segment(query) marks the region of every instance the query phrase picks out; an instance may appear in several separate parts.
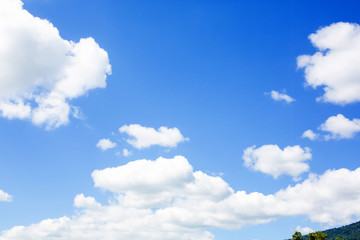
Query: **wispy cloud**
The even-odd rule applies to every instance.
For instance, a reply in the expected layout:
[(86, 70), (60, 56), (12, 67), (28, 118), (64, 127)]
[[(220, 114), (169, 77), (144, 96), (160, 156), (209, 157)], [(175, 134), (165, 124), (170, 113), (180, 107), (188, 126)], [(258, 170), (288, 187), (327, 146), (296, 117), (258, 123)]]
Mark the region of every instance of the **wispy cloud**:
[(123, 156), (127, 157), (131, 155), (132, 154), (128, 149), (124, 148), (122, 152)]
[(278, 101), (283, 101), (287, 103), (290, 103), (295, 101), (295, 99), (284, 93), (280, 93), (274, 90), (273, 90), (269, 93), (265, 93), (268, 94), (269, 94), (273, 100)]

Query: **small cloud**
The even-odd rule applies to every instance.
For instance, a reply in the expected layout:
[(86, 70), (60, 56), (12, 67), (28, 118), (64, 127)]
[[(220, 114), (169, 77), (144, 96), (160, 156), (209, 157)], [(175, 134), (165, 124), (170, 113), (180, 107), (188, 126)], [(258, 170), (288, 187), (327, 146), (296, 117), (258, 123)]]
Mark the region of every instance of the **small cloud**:
[(123, 156), (127, 157), (131, 155), (132, 154), (128, 149), (124, 148), (122, 152), (123, 154)]
[(320, 138), (320, 136), (327, 141), (333, 139), (348, 139), (353, 138), (356, 134), (360, 132), (360, 119), (355, 118), (351, 120), (347, 118), (341, 114), (337, 114), (339, 115), (329, 117), (327, 120), (318, 127), (319, 130), (327, 133), (321, 135), (316, 133), (309, 129), (304, 132), (302, 136), (304, 138), (308, 138), (311, 140), (315, 140)]
[(79, 120), (85, 119), (85, 117), (83, 113), (80, 108), (75, 106), (71, 106), (72, 114), (73, 117), (77, 119), (81, 119)]
[(307, 130), (302, 134), (302, 138), (307, 138), (311, 140), (315, 140), (318, 139), (319, 135), (319, 134), (316, 133), (309, 129)]
[(11, 202), (12, 200), (12, 196), (9, 194), (5, 192), (0, 189), (0, 202)]
[(169, 128), (162, 126), (157, 130), (153, 128), (149, 127), (144, 127), (138, 124), (132, 124), (130, 125), (125, 125), (119, 128), (119, 132), (128, 134), (131, 137), (126, 140), (129, 144), (138, 149), (147, 148), (154, 145), (158, 145), (164, 147), (171, 147), (169, 148), (176, 147), (180, 143), (185, 141), (189, 141), (189, 138), (185, 138), (177, 128)]
[(76, 195), (76, 196), (74, 200), (74, 206), (78, 208), (99, 208), (101, 205), (94, 199), (96, 198), (90, 197), (85, 197), (83, 193)]
[(297, 226), (295, 230), (296, 231), (301, 232), (302, 235), (306, 235), (312, 232), (314, 232), (314, 230), (308, 227), (303, 227)]
[(117, 144), (113, 142), (109, 139), (103, 139), (99, 140), (99, 141), (96, 146), (102, 150), (103, 151), (114, 148), (118, 145)]
[(354, 137), (356, 133), (360, 132), (360, 119), (355, 118), (351, 120), (345, 117), (341, 114), (336, 115), (338, 116), (333, 116), (328, 118), (319, 128), (321, 131), (325, 131), (331, 133), (326, 137), (327, 141), (329, 139), (347, 139), (352, 138)]
[(278, 101), (284, 101), (289, 104), (290, 103), (294, 101), (295, 101), (295, 99), (284, 93), (280, 93), (276, 91), (273, 90), (269, 93), (265, 93), (268, 94), (269, 94), (273, 100)]
[(282, 150), (276, 145), (264, 145), (258, 148), (257, 149), (255, 145), (244, 150), (243, 158), (245, 166), (252, 169), (268, 174), (272, 176), (276, 179), (281, 175), (287, 175), (292, 176), (294, 181), (299, 181), (299, 175), (305, 172), (309, 171), (309, 165), (304, 161), (310, 160), (312, 156), (309, 148), (302, 148), (298, 145), (294, 146), (287, 146)]

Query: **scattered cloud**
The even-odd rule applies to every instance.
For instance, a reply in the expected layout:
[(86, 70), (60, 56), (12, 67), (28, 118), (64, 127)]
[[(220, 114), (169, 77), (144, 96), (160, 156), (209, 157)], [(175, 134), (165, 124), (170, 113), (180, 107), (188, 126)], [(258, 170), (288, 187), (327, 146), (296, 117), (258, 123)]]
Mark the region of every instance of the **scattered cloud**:
[(314, 230), (308, 227), (303, 227), (297, 226), (295, 230), (296, 231), (300, 232), (303, 234), (301, 235), (306, 235), (310, 233), (315, 232)]
[(0, 202), (8, 202), (12, 201), (12, 196), (9, 194), (0, 189)]
[(113, 142), (109, 139), (100, 139), (97, 144), (96, 146), (102, 150), (103, 151), (114, 148), (118, 145), (117, 144)]
[(29, 105), (25, 105), (23, 101), (24, 100), (18, 99), (14, 101), (6, 100), (0, 100), (0, 108), (1, 116), (10, 119), (16, 119), (14, 118), (23, 119), (27, 119), (29, 115), (30, 117), (31, 112), (31, 108)]
[(309, 129), (307, 130), (302, 134), (302, 138), (307, 138), (311, 140), (315, 140), (319, 138), (319, 134), (312, 131), (312, 130)]
[(0, 116), (10, 119), (29, 119), (33, 124), (46, 127), (46, 129), (51, 129), (68, 124), (70, 115), (79, 116), (78, 108), (71, 106), (69, 102), (74, 99), (87, 94), (90, 90), (98, 88), (105, 88), (107, 75), (111, 74), (111, 69), (107, 52), (100, 47), (93, 38), (83, 38), (78, 42), (69, 41), (61, 38), (58, 29), (47, 20), (35, 17), (22, 8), (23, 3), (19, 0), (0, 0), (0, 70)]
[(360, 132), (360, 119), (356, 119), (350, 120), (345, 117), (341, 114), (337, 114), (339, 115), (329, 117), (319, 128), (321, 131), (325, 131), (330, 133), (330, 135), (326, 135), (325, 138), (328, 139), (345, 139), (352, 138), (354, 137), (356, 133)]
[(321, 135), (321, 137), (326, 140), (335, 139), (348, 139), (353, 138), (356, 134), (360, 132), (360, 119), (355, 118), (351, 120), (347, 118), (343, 115), (341, 114), (337, 114), (339, 115), (329, 117), (325, 122), (318, 127), (319, 131), (328, 132), (324, 134), (315, 133), (311, 130), (307, 130), (303, 133), (302, 137), (304, 138), (308, 138), (311, 140), (319, 139)]
[(294, 101), (295, 101), (295, 99), (284, 93), (280, 93), (276, 91), (272, 90), (269, 94), (270, 94), (271, 98), (276, 101), (285, 101), (286, 103), (290, 103)]
[(123, 154), (123, 156), (127, 157), (131, 155), (132, 154), (128, 149), (124, 148), (122, 152)]
[(84, 194), (78, 194), (74, 199), (74, 206), (78, 208), (99, 208), (102, 206), (94, 199), (96, 198), (90, 197), (85, 197)]
[(312, 156), (309, 148), (302, 148), (298, 145), (294, 146), (287, 146), (282, 150), (276, 145), (264, 145), (258, 148), (257, 149), (255, 145), (244, 150), (243, 158), (245, 166), (252, 169), (265, 173), (277, 178), (281, 175), (287, 175), (291, 176), (295, 179), (301, 174), (305, 172), (309, 171), (309, 165), (304, 161), (310, 160)]
[(127, 142), (135, 148), (140, 149), (147, 148), (153, 145), (158, 145), (164, 147), (176, 147), (179, 143), (190, 140), (189, 138), (185, 138), (177, 128), (169, 128), (162, 126), (157, 130), (153, 128), (149, 127), (144, 127), (138, 124), (133, 124), (129, 125), (125, 125), (119, 128), (120, 133), (124, 133), (128, 134), (131, 138), (127, 139)]
[(290, 186), (273, 194), (265, 195), (259, 192), (247, 193), (243, 191), (235, 191), (220, 177), (209, 176), (201, 171), (195, 171), (186, 159), (180, 155), (170, 159), (160, 158), (154, 161), (148, 160), (139, 160), (117, 167), (93, 171), (92, 176), (96, 187), (108, 191), (112, 194), (107, 205), (99, 204), (94, 197), (87, 197), (82, 194), (77, 195), (74, 200), (74, 206), (79, 208), (74, 216), (43, 220), (39, 223), (28, 226), (16, 226), (2, 233), (0, 240), (42, 240), (54, 238), (71, 240), (120, 239), (180, 239), (209, 240), (215, 238), (207, 229), (212, 228), (237, 229), (250, 224), (259, 224), (271, 221), (280, 217), (305, 215), (312, 221), (332, 225), (349, 223), (360, 216), (360, 207), (358, 203), (360, 199), (360, 168), (353, 171), (347, 169), (329, 170), (321, 175), (310, 174), (308, 179), (294, 186)]
[(305, 68), (305, 74), (306, 84), (314, 88), (323, 87), (324, 95), (316, 100), (343, 105), (360, 101), (360, 25), (353, 23), (338, 22), (322, 28), (309, 36), (311, 43), (319, 50), (313, 55), (303, 55), (298, 57), (297, 62), (298, 68)]

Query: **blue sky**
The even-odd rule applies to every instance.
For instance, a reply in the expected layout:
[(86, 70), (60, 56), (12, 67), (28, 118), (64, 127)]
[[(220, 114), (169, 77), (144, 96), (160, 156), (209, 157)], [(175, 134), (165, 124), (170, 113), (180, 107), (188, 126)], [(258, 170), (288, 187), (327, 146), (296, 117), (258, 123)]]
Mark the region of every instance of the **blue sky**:
[[(32, 239), (92, 239), (101, 236), (106, 239), (155, 239), (286, 239), (297, 229), (304, 232), (347, 224), (360, 219), (359, 198), (360, 170), (359, 165), (360, 37), (360, 22), (357, 1), (230, 1), (90, 1), (23, 0), (23, 9), (19, 0), (0, 0), (0, 222), (1, 240)], [(79, 236), (76, 228), (91, 235)], [(99, 223), (100, 216), (108, 216)], [(14, 226), (25, 226), (20, 231)]]

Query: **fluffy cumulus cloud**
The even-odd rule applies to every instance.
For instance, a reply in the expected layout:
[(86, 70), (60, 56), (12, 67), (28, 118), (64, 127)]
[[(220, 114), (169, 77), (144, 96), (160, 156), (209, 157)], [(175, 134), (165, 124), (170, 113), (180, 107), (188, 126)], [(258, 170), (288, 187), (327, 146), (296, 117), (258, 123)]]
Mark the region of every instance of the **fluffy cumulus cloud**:
[(306, 130), (302, 135), (302, 138), (307, 138), (311, 140), (315, 140), (320, 136), (318, 135), (320, 134), (316, 133), (310, 129)]
[(61, 38), (58, 29), (47, 20), (38, 18), (23, 9), (21, 0), (0, 0), (0, 116), (10, 119), (30, 119), (34, 124), (44, 126), (48, 129), (55, 128), (68, 123), (70, 115), (78, 113), (77, 108), (70, 105), (71, 100), (87, 94), (90, 90), (105, 87), (107, 75), (111, 73), (111, 69), (107, 52), (100, 48), (93, 38), (83, 38), (76, 42), (69, 41)]
[(321, 175), (312, 175), (303, 182), (279, 191), (273, 194), (266, 195), (257, 192), (249, 193), (242, 191), (235, 191), (221, 178), (208, 175), (200, 171), (196, 171), (183, 156), (177, 156), (172, 159), (160, 158), (154, 161), (146, 160), (139, 160), (117, 167), (93, 171), (92, 176), (96, 187), (109, 191), (112, 195), (107, 205), (100, 204), (95, 198), (79, 194), (74, 198), (74, 206), (80, 208), (75, 215), (70, 217), (66, 216), (54, 219), (47, 219), (29, 226), (17, 226), (2, 232), (0, 240), (43, 240), (47, 239), (86, 240), (104, 239), (108, 240), (123, 239), (161, 239), (208, 240), (215, 238), (207, 229), (212, 228), (233, 229), (240, 228), (246, 225), (265, 223), (283, 216), (306, 215), (313, 221), (331, 225), (347, 223), (360, 218), (360, 207), (358, 203), (360, 199), (360, 168), (352, 171), (346, 169), (330, 170)]
[(325, 122), (318, 127), (319, 130), (322, 131), (322, 134), (313, 132), (312, 130), (306, 130), (302, 136), (311, 140), (319, 139), (320, 137), (325, 140), (336, 139), (348, 139), (353, 138), (356, 134), (360, 132), (360, 119), (355, 118), (351, 120), (347, 118), (341, 114), (337, 114), (339, 115), (329, 117)]
[(74, 206), (78, 208), (97, 208), (101, 206), (95, 199), (96, 198), (90, 197), (85, 197), (84, 194), (79, 194), (75, 197), (74, 202)]
[(323, 87), (324, 95), (318, 98), (319, 101), (329, 102), (342, 105), (360, 101), (360, 25), (352, 23), (339, 22), (320, 29), (315, 33), (309, 36), (310, 42), (319, 50), (313, 55), (303, 55), (298, 57), (297, 62), (299, 68), (304, 68), (305, 72), (306, 84), (314, 88)]
[(295, 101), (295, 99), (284, 93), (280, 93), (276, 91), (272, 90), (269, 94), (270, 94), (271, 98), (276, 101), (283, 101), (287, 103), (291, 103), (291, 102)]
[(295, 179), (301, 174), (305, 172), (309, 171), (309, 165), (305, 162), (310, 159), (312, 156), (309, 148), (302, 148), (298, 145), (294, 146), (287, 146), (282, 150), (276, 145), (264, 145), (258, 148), (255, 146), (250, 147), (244, 150), (243, 158), (245, 166), (252, 169), (265, 173), (277, 178), (281, 175), (287, 175), (291, 176)]
[(157, 145), (165, 147), (176, 147), (180, 143), (184, 141), (188, 141), (190, 139), (185, 137), (181, 133), (179, 129), (175, 128), (169, 128), (162, 126), (157, 130), (153, 128), (149, 127), (145, 127), (138, 124), (133, 124), (129, 125), (125, 125), (119, 128), (120, 133), (125, 133), (131, 137), (127, 141), (129, 144), (138, 149), (147, 148), (153, 145)]
[(9, 194), (0, 189), (0, 202), (8, 202), (12, 201), (12, 196)]
[(360, 132), (360, 119), (355, 118), (351, 120), (345, 117), (341, 114), (337, 114), (339, 115), (329, 117), (319, 128), (320, 130), (325, 131), (330, 133), (331, 134), (325, 136), (326, 139), (337, 139), (352, 138), (354, 137), (356, 133)]
[(326, 171), (323, 175), (311, 175), (303, 182), (291, 187), (291, 186), (276, 193), (276, 198), (284, 200), (288, 205), (292, 205), (293, 213), (305, 213), (313, 221), (329, 225), (333, 225), (343, 223), (348, 223), (360, 219), (360, 207), (357, 203), (360, 199), (360, 189), (355, 186), (359, 184), (360, 178), (360, 168), (353, 171), (347, 169), (331, 170)]
[(99, 148), (103, 151), (114, 148), (118, 145), (117, 144), (113, 142), (109, 139), (100, 139), (96, 145)]

